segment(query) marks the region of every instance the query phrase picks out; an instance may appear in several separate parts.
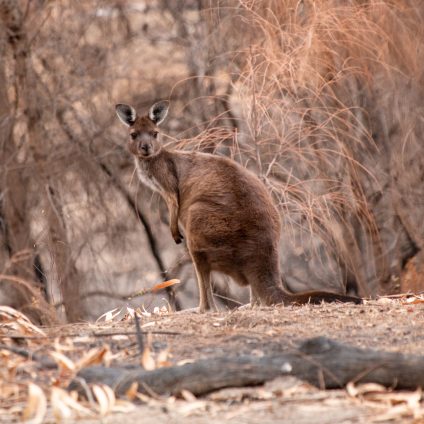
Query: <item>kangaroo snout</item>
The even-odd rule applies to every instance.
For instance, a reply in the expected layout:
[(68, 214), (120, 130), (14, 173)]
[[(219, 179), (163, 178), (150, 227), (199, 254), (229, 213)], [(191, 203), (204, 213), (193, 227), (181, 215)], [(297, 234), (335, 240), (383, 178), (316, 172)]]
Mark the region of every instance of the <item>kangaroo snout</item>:
[(138, 149), (140, 153), (144, 156), (148, 156), (151, 152), (152, 149), (150, 144), (148, 143), (143, 143), (143, 142), (139, 144)]

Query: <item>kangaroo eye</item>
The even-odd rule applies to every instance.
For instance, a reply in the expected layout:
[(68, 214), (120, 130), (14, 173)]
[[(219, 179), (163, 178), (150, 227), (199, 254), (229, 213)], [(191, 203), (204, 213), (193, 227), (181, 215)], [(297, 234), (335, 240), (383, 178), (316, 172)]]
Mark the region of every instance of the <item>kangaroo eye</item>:
[(130, 133), (130, 137), (134, 140), (137, 136), (138, 135), (134, 132), (132, 133)]
[(154, 131), (153, 133), (153, 137), (156, 138), (157, 138), (158, 134), (158, 131)]

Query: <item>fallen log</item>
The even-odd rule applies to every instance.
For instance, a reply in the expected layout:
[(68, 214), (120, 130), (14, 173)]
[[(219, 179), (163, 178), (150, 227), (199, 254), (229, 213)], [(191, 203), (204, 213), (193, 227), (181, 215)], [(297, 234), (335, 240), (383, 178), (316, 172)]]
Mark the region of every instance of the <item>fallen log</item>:
[(372, 382), (398, 389), (414, 389), (424, 386), (424, 357), (358, 348), (343, 344), (324, 337), (318, 337), (304, 341), (296, 351), (279, 355), (227, 357), (200, 360), (190, 364), (160, 368), (149, 372), (139, 368), (109, 368), (98, 366), (82, 369), (71, 383), (69, 389), (82, 391), (81, 378), (87, 383), (105, 384), (113, 388), (118, 396), (123, 396), (134, 382), (138, 383), (138, 392), (162, 395), (178, 394), (184, 389), (196, 395), (202, 395), (221, 388), (258, 385), (282, 375), (292, 375), (322, 389), (343, 388), (350, 380), (359, 383)]

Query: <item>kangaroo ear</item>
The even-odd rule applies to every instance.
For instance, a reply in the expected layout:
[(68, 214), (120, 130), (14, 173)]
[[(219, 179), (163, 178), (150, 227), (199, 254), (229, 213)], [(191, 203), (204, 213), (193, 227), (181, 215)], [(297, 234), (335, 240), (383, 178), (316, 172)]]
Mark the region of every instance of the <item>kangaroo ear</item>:
[(136, 112), (134, 108), (128, 105), (124, 104), (116, 104), (115, 108), (117, 115), (121, 121), (123, 123), (128, 126), (129, 126), (133, 125), (137, 117), (137, 116)]
[(156, 103), (150, 108), (149, 115), (150, 120), (157, 125), (160, 125), (163, 121), (167, 115), (169, 107), (169, 102), (167, 101), (161, 101)]

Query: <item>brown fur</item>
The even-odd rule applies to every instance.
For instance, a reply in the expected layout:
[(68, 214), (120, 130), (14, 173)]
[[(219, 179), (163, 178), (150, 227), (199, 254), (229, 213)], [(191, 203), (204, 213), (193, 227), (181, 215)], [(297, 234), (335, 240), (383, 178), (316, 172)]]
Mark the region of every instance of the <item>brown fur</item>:
[(352, 302), (359, 303), (361, 299), (325, 292), (311, 292), (292, 294), (284, 290), (281, 281), (279, 253), (279, 242), (281, 229), (280, 216), (267, 190), (258, 177), (230, 159), (214, 155), (195, 152), (170, 151), (162, 147), (157, 125), (147, 116), (142, 116), (129, 123), (129, 132), (136, 134), (128, 143), (129, 150), (134, 155), (139, 174), (141, 180), (160, 193), (165, 200), (169, 209), (171, 233), (176, 243), (180, 243), (182, 238), (178, 223), (180, 222), (197, 275), (200, 299), (199, 310), (203, 312), (212, 309), (216, 309), (212, 292), (211, 271), (221, 272), (231, 277), (240, 285), (250, 286), (252, 304), (271, 305), (281, 303), (285, 304), (330, 301)]

